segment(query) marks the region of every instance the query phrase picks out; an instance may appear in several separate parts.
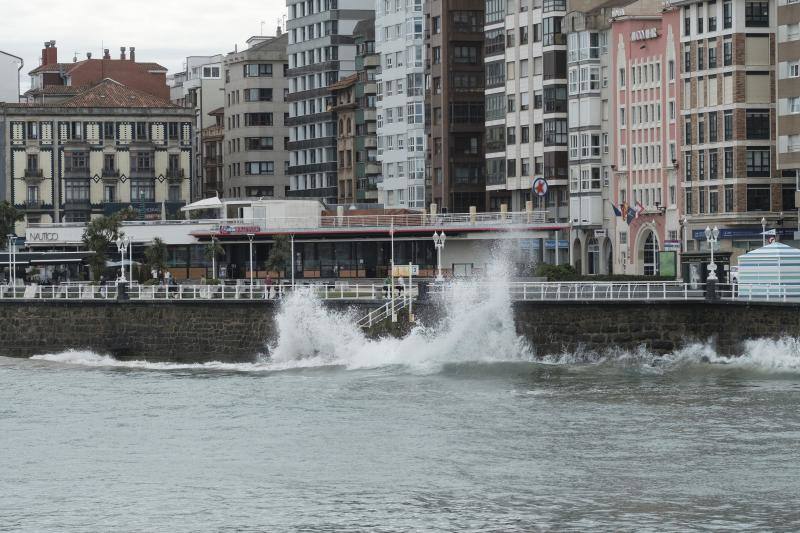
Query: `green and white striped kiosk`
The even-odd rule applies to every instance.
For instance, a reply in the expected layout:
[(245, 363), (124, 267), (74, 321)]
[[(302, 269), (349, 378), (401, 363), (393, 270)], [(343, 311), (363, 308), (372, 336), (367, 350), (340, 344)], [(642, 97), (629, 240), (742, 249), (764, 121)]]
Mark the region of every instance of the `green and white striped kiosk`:
[(800, 250), (791, 247), (784, 244), (775, 242), (752, 251), (739, 257), (738, 294), (739, 299), (772, 299), (779, 300), (791, 298), (800, 300)]

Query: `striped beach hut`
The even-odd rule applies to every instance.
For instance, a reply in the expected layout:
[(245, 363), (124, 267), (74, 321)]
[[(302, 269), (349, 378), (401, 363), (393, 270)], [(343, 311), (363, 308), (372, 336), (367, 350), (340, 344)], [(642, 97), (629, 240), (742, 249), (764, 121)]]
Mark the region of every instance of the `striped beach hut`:
[(800, 298), (800, 250), (791, 247), (784, 244), (775, 242), (752, 251), (739, 257), (738, 291), (739, 297), (743, 299), (758, 298), (780, 299), (785, 298)]

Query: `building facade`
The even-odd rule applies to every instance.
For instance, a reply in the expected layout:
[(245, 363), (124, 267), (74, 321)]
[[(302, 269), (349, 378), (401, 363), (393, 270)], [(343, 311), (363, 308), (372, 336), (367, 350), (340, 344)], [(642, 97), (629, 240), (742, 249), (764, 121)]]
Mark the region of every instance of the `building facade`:
[(289, 109), (288, 97), (289, 85), (287, 74), (288, 64), (286, 50), (288, 39), (287, 34), (280, 34), (274, 37), (260, 39), (245, 50), (227, 55), (224, 63), (225, 77), (225, 113), (224, 176), (223, 192), (226, 196), (241, 198), (249, 197), (286, 198), (289, 187), (289, 128), (287, 124)]
[[(778, 170), (784, 178), (796, 177), (796, 189), (800, 191), (800, 2), (793, 0), (779, 0), (777, 7), (777, 71), (778, 75), (776, 104), (778, 113), (777, 122)], [(799, 197), (795, 202), (795, 207), (800, 208)]]
[(377, 155), (377, 77), (380, 70), (380, 56), (376, 53), (375, 32), (375, 20), (371, 18), (360, 21), (354, 29), (356, 49), (356, 68), (357, 74), (356, 91), (357, 107), (355, 112), (356, 146), (355, 164), (356, 194), (356, 204), (374, 204), (379, 202), (378, 185), (382, 170)]
[(773, 1), (724, 1), (718, 2), (674, 2), (681, 16), (681, 79), (683, 96), (680, 117), (683, 145), (679, 163), (682, 178), (687, 224), (685, 254), (709, 254), (704, 228), (716, 226), (721, 230), (718, 259), (724, 279), (724, 266), (741, 254), (762, 244), (762, 218), (766, 227), (777, 229), (779, 236), (789, 236), (794, 225), (794, 177), (782, 177), (777, 168), (777, 152), (775, 90), (777, 83), (775, 53), (777, 18), (777, 3)]
[(189, 201), (191, 189), (189, 177), (192, 161), (192, 112), (148, 94), (129, 88), (112, 80), (107, 80), (58, 105), (3, 104), (0, 108), (0, 122), (9, 134), (2, 147), (5, 161), (5, 196), (26, 215), (23, 225), (31, 223), (86, 221), (97, 215), (110, 214), (132, 207), (135, 216), (142, 219), (181, 218), (180, 207)]
[(25, 62), (21, 58), (7, 52), (0, 50), (0, 102), (18, 102), (20, 98), (20, 72)]
[(682, 104), (680, 72), (680, 21), (677, 9), (661, 12), (661, 6), (654, 3), (637, 2), (612, 19), (609, 44), (610, 66), (607, 76), (612, 86), (610, 108), (603, 113), (610, 118), (611, 156), (611, 181), (610, 204), (603, 208), (606, 215), (611, 214), (614, 223), (607, 227), (613, 251), (613, 272), (623, 274), (676, 276), (677, 261), (681, 248), (682, 181), (679, 171), (679, 156), (682, 145), (678, 114)]
[(328, 87), (355, 72), (356, 47), (354, 40), (354, 30), (358, 21), (374, 17), (374, 3), (370, 0), (328, 0), (308, 1), (287, 0), (288, 14), (287, 24), (288, 40), (289, 115), (290, 185), (289, 196), (320, 199), (330, 203), (337, 202), (337, 144), (336, 121), (332, 110), (333, 102)]
[(223, 55), (218, 54), (209, 56), (190, 56), (186, 58), (184, 71), (175, 75), (170, 90), (170, 97), (173, 103), (194, 110), (194, 128), (193, 151), (195, 158), (193, 162), (192, 188), (195, 200), (207, 197), (214, 194), (214, 190), (210, 187), (209, 177), (205, 175), (204, 150), (206, 128), (211, 128), (216, 124), (216, 119), (211, 112), (222, 107), (224, 100), (224, 81), (222, 75)]
[(224, 108), (218, 108), (209, 114), (215, 118), (215, 124), (204, 128), (202, 135), (203, 142), (202, 147), (202, 153), (200, 159), (203, 166), (203, 184), (205, 197), (217, 196), (223, 198), (225, 190), (223, 179), (224, 175), (224, 143), (225, 139)]
[(484, 22), (485, 0), (437, 0), (424, 3), (426, 58), (426, 80), (425, 107), (431, 111), (425, 118), (427, 141), (428, 166), (426, 172), (430, 200), (442, 211), (464, 213), (474, 206), (479, 211), (486, 211), (486, 167), (484, 139), (485, 126), (484, 65)]
[(355, 200), (355, 148), (356, 130), (355, 117), (357, 108), (356, 93), (357, 74), (353, 74), (339, 81), (330, 87), (334, 102), (333, 109), (338, 123), (337, 132), (337, 204), (344, 205), (353, 204)]
[(425, 208), (425, 102), (424, 25), (423, 2), (419, 0), (408, 2), (378, 1), (376, 7), (375, 31), (377, 36), (376, 49), (381, 65), (377, 79), (378, 87), (377, 115), (378, 119), (378, 156), (382, 171), (378, 190), (379, 202), (391, 208), (403, 207), (421, 209)]

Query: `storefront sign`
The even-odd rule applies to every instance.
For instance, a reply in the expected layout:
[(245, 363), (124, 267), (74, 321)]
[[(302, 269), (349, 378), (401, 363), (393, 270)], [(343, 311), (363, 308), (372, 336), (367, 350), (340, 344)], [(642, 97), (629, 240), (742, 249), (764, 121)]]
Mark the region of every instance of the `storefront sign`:
[[(548, 249), (555, 249), (555, 245), (556, 241), (554, 240), (546, 240), (545, 243), (545, 248)], [(561, 249), (568, 249), (569, 247), (569, 242), (566, 240), (559, 240), (559, 245), (557, 246)]]
[(658, 37), (658, 32), (657, 28), (648, 28), (646, 29), (638, 30), (631, 33), (631, 41), (637, 41), (642, 40), (653, 39)]
[(665, 240), (664, 245), (665, 250), (670, 251), (680, 251), (681, 247), (681, 242), (678, 240)]
[[(762, 240), (762, 229), (759, 225), (758, 227), (742, 228), (719, 228), (719, 239), (739, 239)], [(794, 229), (781, 228), (776, 230), (779, 237), (785, 237), (791, 239), (794, 235)], [(696, 229), (692, 231), (692, 238), (696, 240), (705, 241), (705, 229)]]
[(26, 241), (29, 242), (45, 243), (46, 242), (57, 242), (60, 240), (59, 233), (55, 232), (35, 231), (29, 231), (26, 236)]
[(224, 235), (237, 235), (253, 233), (257, 233), (261, 232), (261, 226), (242, 226), (224, 225), (220, 225), (218, 229), (219, 234)]

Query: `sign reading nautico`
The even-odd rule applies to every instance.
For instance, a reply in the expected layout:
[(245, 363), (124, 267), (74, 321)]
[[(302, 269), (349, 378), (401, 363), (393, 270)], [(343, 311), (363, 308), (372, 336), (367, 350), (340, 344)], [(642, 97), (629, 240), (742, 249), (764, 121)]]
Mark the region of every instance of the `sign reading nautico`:
[(59, 242), (59, 233), (55, 232), (31, 231), (26, 236), (26, 241), (43, 242)]
[(633, 31), (630, 37), (632, 41), (637, 41), (642, 40), (653, 39), (658, 37), (658, 32), (657, 28), (648, 28), (640, 30)]

